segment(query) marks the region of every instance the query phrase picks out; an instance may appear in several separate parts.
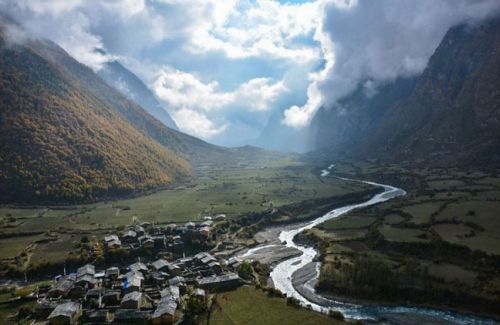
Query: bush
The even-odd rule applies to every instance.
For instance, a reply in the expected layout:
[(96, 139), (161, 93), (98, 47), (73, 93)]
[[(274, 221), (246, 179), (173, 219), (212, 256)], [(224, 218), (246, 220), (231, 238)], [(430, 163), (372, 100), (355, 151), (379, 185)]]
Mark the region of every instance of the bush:
[(300, 301), (297, 299), (293, 297), (288, 297), (286, 300), (287, 305), (298, 308), (299, 306), (300, 308)]
[(246, 261), (245, 261), (239, 266), (238, 270), (238, 274), (241, 278), (246, 279), (248, 280), (253, 278), (253, 269), (250, 263)]
[(284, 298), (285, 296), (280, 290), (273, 288), (269, 288), (268, 287), (267, 292), (268, 297), (273, 297)]
[(191, 296), (188, 300), (186, 306), (186, 313), (193, 315), (199, 315), (203, 313), (207, 310), (207, 307), (203, 301), (193, 296)]
[(32, 315), (33, 311), (30, 307), (26, 306), (22, 306), (18, 311), (17, 315), (17, 319), (20, 320), (30, 317)]
[(343, 314), (339, 311), (335, 310), (330, 310), (329, 313), (329, 317), (334, 318), (332, 319), (343, 320), (345, 319)]

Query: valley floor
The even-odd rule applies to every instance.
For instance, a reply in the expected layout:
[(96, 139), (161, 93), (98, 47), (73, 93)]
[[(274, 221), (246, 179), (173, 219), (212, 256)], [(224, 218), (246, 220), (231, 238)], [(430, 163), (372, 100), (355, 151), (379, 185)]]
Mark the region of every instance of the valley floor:
[[(299, 161), (293, 156), (280, 155), (276, 157), (270, 156), (265, 160), (259, 159), (242, 161), (237, 164), (210, 166), (197, 170), (197, 176), (192, 182), (170, 190), (159, 191), (150, 195), (129, 199), (74, 206), (36, 207), (0, 207), (0, 256), (4, 272), (8, 267), (23, 271), (35, 268), (42, 263), (61, 263), (70, 256), (77, 257), (82, 254), (79, 244), (82, 237), (88, 237), (91, 243), (100, 239), (103, 235), (120, 230), (127, 225), (139, 222), (151, 222), (157, 224), (179, 223), (202, 221), (205, 215), (225, 214), (230, 219), (236, 220), (250, 213), (263, 213), (273, 208), (309, 201), (322, 200), (323, 209), (330, 199), (364, 191), (370, 187), (347, 183), (334, 179), (325, 180), (319, 177), (317, 171), (311, 166)], [(296, 217), (308, 217), (308, 215), (297, 215)], [(282, 216), (283, 222), (289, 216)]]

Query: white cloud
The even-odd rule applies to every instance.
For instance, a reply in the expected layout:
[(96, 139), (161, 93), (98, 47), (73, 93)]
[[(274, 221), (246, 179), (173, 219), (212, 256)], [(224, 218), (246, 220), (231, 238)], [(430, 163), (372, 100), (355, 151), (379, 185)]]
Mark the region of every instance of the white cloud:
[(271, 84), (272, 80), (268, 78), (256, 78), (249, 81), (239, 86), (239, 87), (233, 94), (234, 97), (233, 104), (236, 105), (248, 106), (250, 111), (265, 111), (270, 110), (272, 104), (279, 96), (288, 91), (288, 88), (285, 86), (283, 81), (279, 81)]
[(190, 134), (206, 139), (208, 139), (225, 131), (227, 127), (227, 123), (217, 127), (211, 120), (210, 120), (203, 114), (197, 111), (186, 108), (183, 108), (173, 112), (172, 116), (174, 120), (180, 129)]
[(370, 80), (376, 84), (380, 82), (389, 82), (399, 77), (411, 76), (421, 73), (427, 64), (428, 60), (448, 29), (452, 26), (461, 22), (480, 20), (500, 11), (500, 2), (496, 0), (481, 0), (477, 1), (459, 0), (422, 0), (418, 1), (408, 0), (383, 0), (377, 1), (352, 1), (348, 6), (340, 7), (334, 2), (324, 1), (323, 17), (315, 37), (321, 43), (326, 64), (323, 70), (316, 74), (311, 75), (308, 91), (309, 100), (303, 107), (294, 106), (285, 112), (283, 122), (289, 126), (300, 127), (307, 125), (321, 105), (331, 106), (339, 99), (353, 91), (360, 83)]
[[(212, 16), (203, 17), (203, 23), (195, 24), (191, 31), (191, 35), (185, 47), (193, 53), (205, 53), (215, 51), (220, 51), (230, 58), (237, 59), (252, 57), (265, 57), (306, 62), (317, 60), (319, 54), (316, 48), (294, 42), (295, 37), (303, 36), (314, 31), (317, 22), (318, 12), (317, 2), (309, 2), (301, 4), (281, 4), (277, 1), (267, 0), (258, 0), (254, 2), (238, 1), (231, 1), (229, 5), (221, 1), (200, 1), (190, 0), (193, 2), (202, 3), (206, 6), (214, 8)], [(220, 7), (226, 8), (222, 13), (216, 14), (221, 11)]]
[(86, 31), (89, 23), (88, 18), (84, 15), (78, 14), (73, 17), (74, 24), (71, 25), (69, 30), (64, 32), (68, 35), (60, 37), (58, 42), (60, 46), (64, 48), (66, 51), (80, 62), (88, 66), (96, 71), (105, 63), (113, 59), (113, 56), (95, 50), (105, 48), (100, 37), (89, 33)]
[[(163, 67), (158, 73), (152, 84), (152, 88), (158, 98), (169, 107), (174, 119), (181, 130), (208, 139), (223, 132), (230, 123), (224, 122), (222, 127), (214, 127), (215, 123), (210, 122), (212, 118), (223, 122), (228, 111), (249, 112), (264, 112), (270, 110), (275, 101), (288, 90), (283, 81), (274, 82), (269, 78), (257, 78), (249, 80), (240, 85), (234, 91), (222, 91), (216, 81), (204, 83), (195, 75), (168, 67)], [(195, 129), (189, 122), (190, 116), (198, 122)], [(202, 129), (200, 125), (206, 126)]]
[[(44, 1), (22, 0), (17, 0), (17, 5), (19, 9), (24, 10), (28, 10), (33, 12), (38, 15), (43, 15), (47, 14), (55, 16), (65, 14), (72, 11), (76, 8), (82, 4), (83, 0), (60, 0)], [(2, 0), (2, 4), (9, 4), (9, 1), (5, 0)]]
[(196, 107), (200, 110), (210, 111), (214, 109), (223, 107), (234, 100), (234, 95), (230, 93), (218, 92), (219, 84), (215, 81), (206, 84), (200, 81), (195, 75), (181, 71), (168, 67), (164, 67), (158, 74), (152, 86), (157, 96), (166, 103), (175, 108)]
[(159, 98), (173, 108), (189, 108), (207, 112), (224, 109), (237, 106), (241, 109), (245, 109), (249, 111), (265, 111), (270, 109), (272, 104), (279, 96), (288, 91), (283, 81), (272, 82), (271, 78), (258, 78), (252, 79), (240, 85), (233, 91), (226, 92), (219, 89), (219, 84), (215, 81), (204, 83), (195, 75), (168, 67), (163, 67), (156, 77), (152, 84), (153, 89)]

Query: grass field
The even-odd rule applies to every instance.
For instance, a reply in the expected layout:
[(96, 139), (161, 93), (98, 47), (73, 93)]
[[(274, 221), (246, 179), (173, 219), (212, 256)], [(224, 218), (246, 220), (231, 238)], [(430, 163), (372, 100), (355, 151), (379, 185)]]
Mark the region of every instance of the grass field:
[(474, 285), (474, 284), (477, 279), (477, 273), (472, 271), (467, 270), (462, 267), (446, 263), (438, 263), (440, 264), (432, 263), (428, 268), (430, 274), (447, 282), (456, 282), (466, 284), (470, 286)]
[(31, 243), (44, 237), (43, 235), (37, 235), (33, 236), (21, 236), (9, 238), (5, 238), (0, 240), (1, 249), (0, 250), (0, 259), (4, 259), (13, 258), (21, 253), (24, 249), (27, 246)]
[(412, 216), (411, 221), (417, 224), (430, 223), (432, 215), (437, 212), (440, 207), (442, 203), (438, 201), (439, 202), (427, 202), (414, 205), (409, 205), (402, 208), (402, 211), (411, 215)]
[(419, 229), (400, 228), (388, 225), (384, 225), (379, 228), (380, 232), (385, 239), (389, 241), (396, 242), (408, 242), (412, 243), (417, 242), (425, 242), (429, 239), (423, 236), (427, 233)]
[(365, 228), (371, 225), (377, 219), (369, 216), (357, 215), (353, 214), (348, 217), (343, 217), (330, 220), (320, 225), (319, 229), (330, 230), (341, 230), (346, 229)]
[(260, 324), (301, 324), (306, 325), (337, 324), (341, 324), (344, 322), (335, 321), (327, 316), (302, 308), (297, 308), (286, 305), (286, 299), (280, 298), (269, 298), (264, 291), (252, 287), (244, 286), (235, 291), (224, 293), (217, 296), (218, 307), (216, 307), (210, 319), (210, 324), (221, 325)]
[[(101, 235), (119, 227), (131, 224), (135, 221), (162, 223), (195, 221), (202, 220), (202, 216), (223, 213), (230, 218), (236, 218), (247, 213), (264, 211), (270, 208), (314, 199), (329, 198), (365, 190), (370, 187), (360, 184), (346, 182), (333, 178), (321, 178), (317, 169), (298, 160), (293, 156), (280, 155), (274, 159), (247, 161), (228, 166), (206, 166), (202, 169), (198, 169), (196, 177), (191, 182), (172, 189), (159, 191), (155, 193), (134, 198), (74, 206), (14, 208), (10, 207), (0, 207), (0, 234), (16, 235), (49, 232), (58, 236), (58, 241), (37, 244), (30, 257), (33, 263), (63, 261), (68, 253), (74, 250), (74, 241), (79, 241), (83, 231), (90, 235)], [(0, 239), (0, 258), (5, 259), (14, 257), (35, 238), (33, 236)], [(302, 218), (308, 215), (296, 215), (287, 218)]]

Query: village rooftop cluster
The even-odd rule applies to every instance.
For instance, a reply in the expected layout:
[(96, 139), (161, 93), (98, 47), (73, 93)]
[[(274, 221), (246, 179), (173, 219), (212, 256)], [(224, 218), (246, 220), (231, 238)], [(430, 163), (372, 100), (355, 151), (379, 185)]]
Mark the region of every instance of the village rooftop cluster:
[[(204, 252), (188, 257), (183, 256), (185, 241), (193, 238), (206, 239), (210, 234), (214, 220), (207, 220), (197, 225), (191, 222), (179, 227), (173, 224), (162, 227), (155, 226), (148, 223), (133, 226), (120, 235), (113, 234), (105, 236), (102, 243), (109, 252), (126, 245), (129, 249), (150, 249), (154, 254), (150, 262), (139, 261), (126, 265), (116, 265), (97, 270), (94, 265), (89, 264), (79, 267), (75, 273), (57, 276), (52, 285), (38, 288), (37, 294), (38, 302), (34, 317), (37, 321), (46, 322), (52, 325), (82, 323), (96, 324), (115, 323), (156, 324), (172, 324), (182, 320), (189, 304), (207, 305), (207, 294), (235, 289), (243, 282), (236, 272), (241, 262), (233, 257), (229, 260)], [(226, 217), (222, 215), (215, 217), (221, 220)]]

